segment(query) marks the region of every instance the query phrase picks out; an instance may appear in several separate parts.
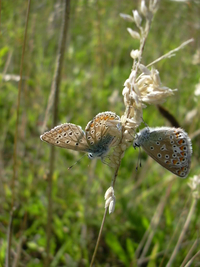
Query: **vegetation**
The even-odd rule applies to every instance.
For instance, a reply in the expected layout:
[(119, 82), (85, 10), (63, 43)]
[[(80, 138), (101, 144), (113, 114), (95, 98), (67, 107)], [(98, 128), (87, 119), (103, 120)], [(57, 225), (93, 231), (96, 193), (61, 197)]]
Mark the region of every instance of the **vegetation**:
[[(63, 18), (64, 1), (32, 1), (29, 14), (27, 38), (22, 77), (18, 130), (17, 157), (13, 160), (17, 111), (18, 86), (28, 2), (20, 1), (1, 1), (1, 27), (0, 66), (1, 70), (0, 119), (0, 266), (8, 265), (8, 252), (10, 247), (10, 266), (89, 266), (97, 239), (104, 211), (104, 193), (110, 185), (114, 170), (99, 160), (90, 161), (86, 156), (70, 170), (67, 169), (82, 156), (79, 152), (57, 148), (52, 179), (52, 218), (50, 246), (50, 264), (45, 263), (47, 242), (48, 194), (48, 183), (50, 152), (50, 146), (40, 141), (40, 137), (55, 69)], [(131, 147), (126, 151), (120, 167), (115, 186), (116, 205), (114, 214), (107, 216), (95, 261), (95, 266), (166, 266), (175, 250), (176, 256), (171, 266), (185, 266), (192, 258), (195, 267), (200, 263), (199, 245), (200, 206), (197, 196), (193, 194), (188, 182), (195, 175), (199, 175), (200, 141), (199, 135), (200, 123), (200, 98), (199, 69), (200, 59), (198, 27), (200, 8), (198, 1), (179, 2), (161, 1), (151, 27), (141, 62), (146, 65), (175, 48), (188, 39), (194, 38), (194, 42), (177, 52), (175, 56), (161, 61), (154, 66), (159, 70), (163, 86), (180, 89), (163, 104), (162, 108), (168, 111), (188, 133), (192, 139), (193, 151), (191, 170), (188, 177), (184, 180), (173, 175), (142, 152), (141, 157), (142, 167), (136, 171), (138, 152)], [(132, 14), (132, 10), (138, 9), (140, 1), (80, 1), (71, 1), (69, 25), (59, 93), (58, 124), (70, 122), (80, 125), (84, 128), (97, 113), (109, 110), (121, 116), (125, 110), (122, 96), (123, 84), (128, 77), (132, 66), (131, 50), (139, 48), (139, 41), (130, 37), (126, 27), (135, 27), (130, 23), (120, 18), (119, 13)], [(143, 115), (144, 121), (151, 127), (171, 125), (156, 106), (147, 106)], [(52, 128), (53, 114), (52, 108), (48, 114), (47, 129)], [(181, 233), (183, 237), (178, 252), (175, 248)], [(13, 171), (16, 167), (16, 178), (13, 184)], [(185, 222), (188, 222), (187, 231), (183, 233)], [(13, 237), (9, 248), (9, 237)]]

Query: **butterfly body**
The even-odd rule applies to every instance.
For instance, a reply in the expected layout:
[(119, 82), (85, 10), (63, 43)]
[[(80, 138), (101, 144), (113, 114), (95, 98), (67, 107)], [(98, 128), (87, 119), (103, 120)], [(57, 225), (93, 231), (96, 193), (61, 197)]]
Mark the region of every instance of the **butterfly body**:
[(41, 140), (46, 142), (60, 147), (74, 150), (82, 152), (87, 152), (90, 159), (97, 157), (104, 158), (109, 150), (113, 143), (113, 141), (119, 138), (111, 134), (107, 125), (108, 122), (117, 122), (113, 125), (117, 130), (117, 131), (121, 132), (121, 125), (119, 116), (112, 112), (103, 112), (94, 117), (94, 119), (89, 122), (86, 127), (84, 132), (81, 126), (70, 123), (65, 123), (58, 126), (40, 136)]
[(150, 156), (162, 166), (178, 176), (185, 178), (188, 174), (190, 167), (192, 151), (192, 147), (190, 139), (187, 134), (182, 128), (166, 127), (149, 128), (147, 127), (140, 131), (134, 141), (133, 146), (135, 148), (141, 146), (149, 156)]

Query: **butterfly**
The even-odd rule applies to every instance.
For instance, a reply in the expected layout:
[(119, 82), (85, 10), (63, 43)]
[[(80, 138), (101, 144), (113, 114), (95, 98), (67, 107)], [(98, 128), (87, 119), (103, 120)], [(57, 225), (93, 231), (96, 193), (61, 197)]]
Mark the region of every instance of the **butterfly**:
[(134, 148), (141, 146), (148, 155), (150, 156), (162, 166), (176, 175), (185, 178), (188, 174), (190, 168), (192, 151), (192, 146), (191, 141), (187, 134), (184, 130), (180, 128), (168, 127), (160, 127), (152, 128), (146, 127), (138, 133), (133, 143)]
[(82, 152), (87, 152), (90, 159), (96, 158), (97, 157), (103, 160), (111, 147), (116, 145), (121, 135), (121, 126), (120, 117), (114, 113), (108, 111), (97, 114), (87, 125), (84, 132), (81, 126), (70, 123), (66, 123), (59, 125), (47, 132), (40, 136), (41, 140), (56, 146)]

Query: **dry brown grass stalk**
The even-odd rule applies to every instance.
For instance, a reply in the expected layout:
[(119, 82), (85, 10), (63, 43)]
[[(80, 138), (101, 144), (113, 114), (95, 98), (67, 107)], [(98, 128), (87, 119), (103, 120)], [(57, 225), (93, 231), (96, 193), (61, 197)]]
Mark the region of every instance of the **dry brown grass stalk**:
[[(53, 104), (53, 122), (52, 124), (53, 128), (56, 124), (57, 126), (58, 116), (58, 111), (59, 91), (61, 79), (61, 75), (63, 63), (66, 44), (66, 40), (68, 32), (69, 21), (70, 7), (70, 0), (65, 0), (64, 2), (63, 23), (61, 31), (61, 35), (59, 43), (58, 55), (57, 55), (55, 72), (54, 77), (52, 83), (50, 95), (43, 126), (44, 128), (46, 127), (47, 119), (49, 115), (49, 112)], [(48, 179), (48, 186), (47, 190), (48, 200), (47, 223), (47, 235), (46, 254), (46, 258), (44, 264), (45, 267), (49, 266), (50, 260), (50, 246), (51, 236), (52, 228), (51, 230), (52, 220), (52, 204), (53, 206), (52, 199), (52, 178), (54, 170), (55, 154), (55, 148), (53, 145), (50, 150), (49, 170)]]

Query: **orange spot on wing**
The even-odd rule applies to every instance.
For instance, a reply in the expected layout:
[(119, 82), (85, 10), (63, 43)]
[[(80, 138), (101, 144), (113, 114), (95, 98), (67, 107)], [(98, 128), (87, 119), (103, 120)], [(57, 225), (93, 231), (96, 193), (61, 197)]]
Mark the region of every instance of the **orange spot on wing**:
[(181, 145), (183, 142), (182, 138), (181, 140), (177, 141), (179, 142), (177, 143)]
[(175, 135), (176, 135), (176, 138), (178, 138), (179, 134), (177, 131)]
[(102, 116), (104, 117), (101, 119), (106, 120), (108, 119), (108, 116)]
[(174, 165), (178, 162), (178, 160), (174, 160), (172, 161)]

